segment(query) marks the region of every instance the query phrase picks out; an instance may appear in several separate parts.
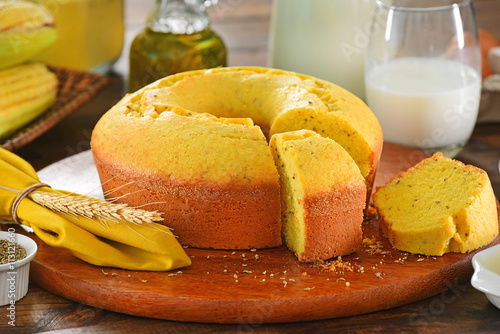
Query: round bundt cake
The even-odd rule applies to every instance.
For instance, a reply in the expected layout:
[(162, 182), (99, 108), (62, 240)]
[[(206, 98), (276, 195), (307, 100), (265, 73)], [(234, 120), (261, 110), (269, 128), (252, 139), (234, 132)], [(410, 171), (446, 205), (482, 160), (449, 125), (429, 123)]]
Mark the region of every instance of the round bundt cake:
[(106, 197), (135, 206), (162, 212), (166, 225), (172, 228), (182, 244), (200, 248), (239, 249), (274, 247), (281, 244), (280, 199), (279, 177), (266, 138), (274, 134), (303, 129), (311, 130), (340, 144), (354, 160), (365, 180), (369, 199), (382, 148), (382, 131), (376, 118), (369, 108), (358, 98), (344, 89), (326, 81), (296, 73), (260, 67), (232, 67), (186, 72), (164, 78), (132, 94), (127, 95), (101, 118), (92, 134), (91, 147)]

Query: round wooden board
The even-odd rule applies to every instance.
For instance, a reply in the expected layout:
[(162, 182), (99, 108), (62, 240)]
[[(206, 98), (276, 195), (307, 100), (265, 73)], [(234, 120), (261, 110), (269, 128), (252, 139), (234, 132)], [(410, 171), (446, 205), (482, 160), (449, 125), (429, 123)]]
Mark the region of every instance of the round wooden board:
[[(78, 302), (105, 309), (129, 314), (170, 320), (217, 323), (250, 323), (307, 321), (360, 314), (394, 307), (426, 298), (441, 292), (451, 294), (446, 290), (469, 279), (472, 273), (471, 258), (479, 250), (466, 254), (447, 254), (441, 257), (430, 257), (407, 254), (393, 249), (378, 229), (377, 222), (372, 220), (363, 224), (364, 236), (382, 242), (382, 254), (370, 254), (368, 246), (360, 246), (359, 251), (342, 259), (352, 265), (353, 272), (337, 268), (334, 272), (314, 264), (299, 263), (291, 252), (284, 247), (257, 251), (224, 251), (193, 249), (185, 249), (193, 261), (192, 266), (171, 272), (146, 272), (97, 267), (81, 261), (65, 250), (49, 247), (34, 236), (40, 250), (31, 266), (31, 279), (40, 286), (56, 294)], [(394, 176), (426, 157), (425, 153), (397, 145), (385, 144), (376, 184), (381, 185)], [(498, 237), (487, 247), (500, 243)]]

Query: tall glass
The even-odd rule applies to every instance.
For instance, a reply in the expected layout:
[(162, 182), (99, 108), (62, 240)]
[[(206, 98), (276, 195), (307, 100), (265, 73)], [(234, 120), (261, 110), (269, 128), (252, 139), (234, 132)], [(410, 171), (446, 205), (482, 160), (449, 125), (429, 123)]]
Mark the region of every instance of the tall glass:
[(274, 0), (271, 19), (269, 63), (270, 67), (293, 71), (314, 76), (334, 83), (348, 90), (364, 100), (364, 75), (365, 55), (368, 44), (371, 19), (376, 0)]
[(445, 156), (454, 157), (468, 141), (475, 125), (479, 106), (481, 86), (481, 58), (478, 40), (478, 33), (474, 10), (471, 0), (452, 1), (448, 0), (416, 1), (412, 0), (377, 0), (366, 59), (365, 83), (367, 104), (378, 118), (384, 132), (384, 140), (418, 148), (431, 153), (441, 151)]

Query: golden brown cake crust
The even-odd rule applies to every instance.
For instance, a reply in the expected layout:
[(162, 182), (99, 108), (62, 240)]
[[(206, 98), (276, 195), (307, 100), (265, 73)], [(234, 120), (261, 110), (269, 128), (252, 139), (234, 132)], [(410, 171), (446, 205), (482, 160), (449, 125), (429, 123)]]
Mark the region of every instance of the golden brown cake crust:
[(366, 187), (362, 184), (357, 186), (345, 187), (341, 190), (332, 192), (328, 194), (319, 195), (312, 197), (304, 198), (304, 207), (305, 211), (304, 220), (307, 227), (306, 233), (305, 250), (299, 257), (299, 261), (308, 262), (319, 260), (326, 260), (335, 256), (342, 256), (355, 252), (361, 244), (362, 236), (363, 209), (365, 205)]
[[(241, 249), (277, 247), (282, 244), (280, 232), (279, 215), (279, 190), (274, 183), (256, 188), (243, 188), (236, 185), (227, 185), (223, 188), (212, 185), (181, 183), (177, 184), (169, 183), (162, 180), (148, 180), (139, 176), (125, 175), (122, 171), (111, 169), (109, 164), (102, 164), (96, 157), (96, 165), (102, 184), (106, 199), (120, 198), (120, 202), (125, 202), (130, 205), (144, 209), (157, 210), (161, 212), (164, 219), (163, 223), (172, 229), (181, 244), (201, 248), (228, 249)], [(147, 206), (143, 203), (153, 203)]]

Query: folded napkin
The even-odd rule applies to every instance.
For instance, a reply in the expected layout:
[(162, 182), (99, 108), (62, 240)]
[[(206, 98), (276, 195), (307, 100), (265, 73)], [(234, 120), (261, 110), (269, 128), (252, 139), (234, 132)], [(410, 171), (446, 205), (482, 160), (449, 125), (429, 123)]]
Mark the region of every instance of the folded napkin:
[[(75, 256), (94, 265), (114, 267), (133, 270), (166, 271), (191, 265), (191, 261), (170, 230), (165, 226), (152, 222), (141, 222), (137, 219), (121, 219), (119, 215), (110, 214), (109, 218), (90, 218), (74, 213), (63, 213), (55, 210), (66, 209), (75, 212), (79, 210), (71, 205), (73, 197), (77, 195), (80, 202), (90, 203), (81, 214), (91, 216), (93, 211), (101, 209), (105, 214), (110, 203), (63, 191), (54, 190), (47, 186), (42, 186), (35, 171), (29, 163), (9, 151), (0, 148), (0, 219), (17, 221), (32, 228), (37, 236), (49, 246), (67, 248)], [(48, 203), (62, 201), (63, 208), (50, 209), (34, 201), (36, 195), (41, 198), (43, 193)], [(132, 217), (136, 214), (152, 214), (143, 210), (134, 211), (122, 205), (120, 210)], [(34, 185), (38, 185), (36, 190), (19, 201), (18, 193)], [(11, 212), (15, 202), (19, 202), (14, 213)]]

